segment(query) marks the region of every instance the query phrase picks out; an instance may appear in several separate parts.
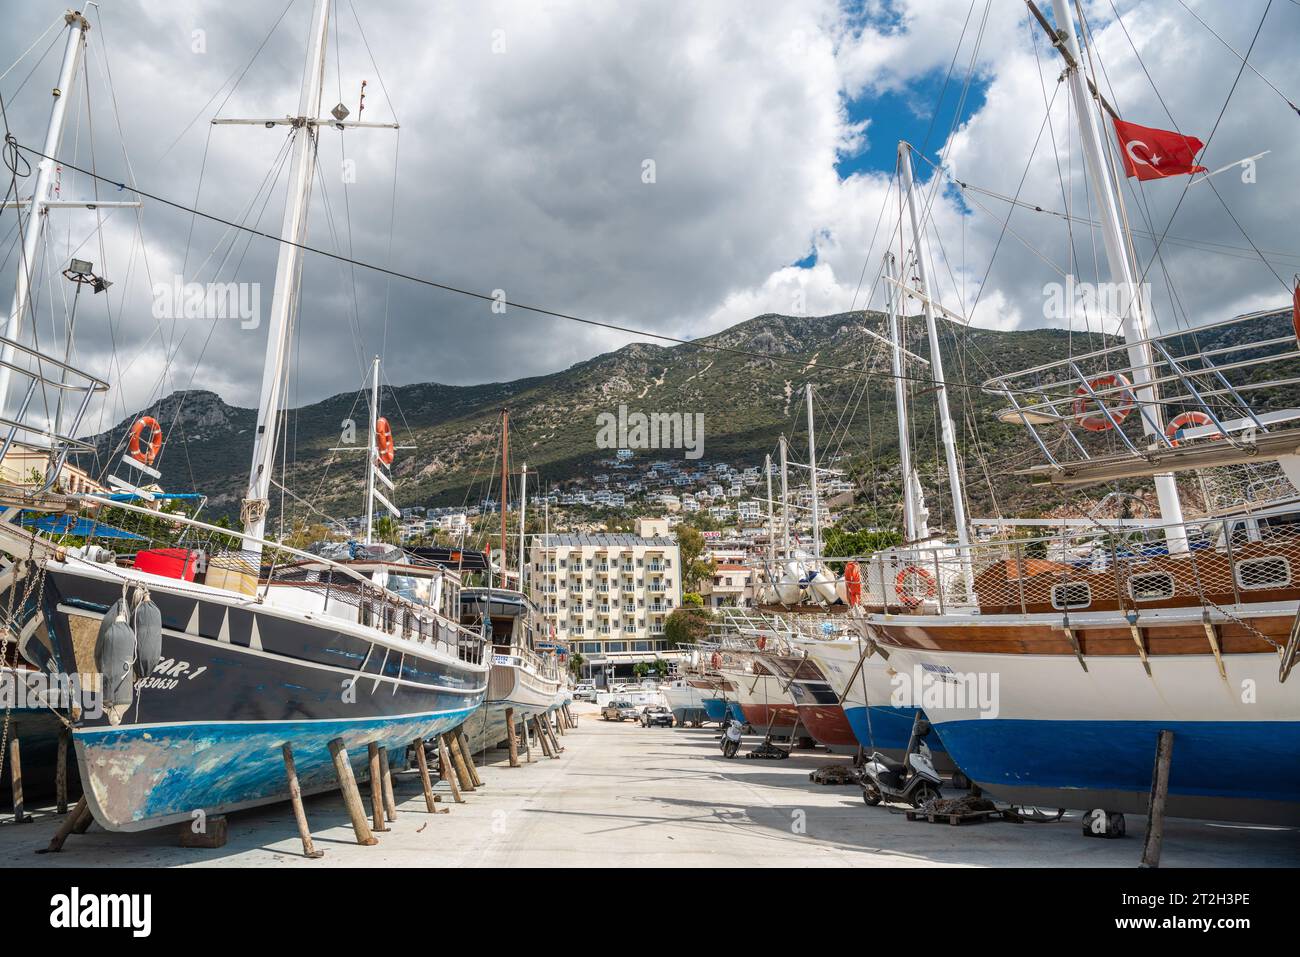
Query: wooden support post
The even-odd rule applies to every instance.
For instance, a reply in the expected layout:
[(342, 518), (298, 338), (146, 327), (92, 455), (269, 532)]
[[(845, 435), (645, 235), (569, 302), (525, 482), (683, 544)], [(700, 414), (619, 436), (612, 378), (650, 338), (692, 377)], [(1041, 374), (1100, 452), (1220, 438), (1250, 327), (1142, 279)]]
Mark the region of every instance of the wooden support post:
[(389, 821), (394, 821), (397, 815), (393, 788), (391, 771), (388, 754), (386, 747), (379, 747), (379, 754), (381, 770), (382, 792), (386, 815)]
[(1158, 868), (1161, 855), (1165, 809), (1167, 799), (1174, 735), (1173, 731), (1161, 730), (1158, 735), (1149, 806), (1147, 827), (1142, 852), (1141, 868)]
[(304, 808), (300, 786), (295, 767), (291, 745), (287, 742), (282, 745), (282, 754), (289, 790), (290, 800), (302, 843), (304, 856), (313, 860), (324, 856), (324, 852), (315, 848), (310, 832)]
[(472, 752), (464, 735), (463, 726), (459, 726), (452, 732), (459, 745), (461, 753), (464, 755), (472, 782), (476, 789), (484, 786), (483, 782), (477, 771)]
[(33, 819), (30, 815), (26, 814), (24, 809), (23, 786), (21, 765), (20, 744), (18, 737), (13, 735), (9, 743), (9, 754), (11, 778), (11, 790), (13, 802), (13, 823), (30, 823)]
[(448, 734), (448, 745), (453, 761), (455, 772), (459, 779), (462, 791), (471, 792), (476, 790), (474, 780), (469, 771), (464, 756), (455, 734)]
[(455, 803), (465, 803), (457, 784), (457, 776), (452, 764), (446, 740), (446, 734), (438, 736), (440, 768), (440, 776), (449, 783)]
[(518, 751), (518, 744), (515, 736), (514, 723), (514, 710), (511, 708), (506, 708), (505, 714), (509, 752), (509, 763), (511, 767), (520, 767)]
[(79, 835), (86, 833), (90, 826), (94, 821), (93, 814), (88, 806), (81, 812), (73, 827), (72, 833)]
[(385, 822), (382, 789), (382, 775), (379, 754), (379, 747), (374, 741), (368, 744), (368, 767), (369, 785), (372, 819), (372, 832), (384, 832), (389, 830)]
[(356, 841), (361, 846), (372, 846), (378, 843), (369, 827), (355, 777), (342, 738), (337, 738), (329, 742), (329, 748), (346, 807), (354, 830)]
[(550, 756), (558, 759), (561, 748), (551, 726), (548, 714), (542, 714), (540, 723), (544, 737), (549, 741), (550, 751)]
[(37, 854), (52, 853), (60, 852), (67, 838), (71, 835), (83, 812), (88, 814), (87, 802), (84, 795), (74, 807), (71, 814), (67, 814), (64, 820), (46, 848), (36, 850)]
[(544, 756), (553, 757), (549, 743), (542, 728), (542, 719), (535, 715), (530, 719), (533, 726), (534, 733), (538, 740), (541, 749)]
[(435, 814), (445, 809), (435, 809), (436, 796), (433, 794), (424, 741), (417, 738), (412, 745), (416, 752), (418, 768), (422, 787), (428, 813)]
[(525, 763), (533, 763), (535, 760), (532, 755), (531, 751), (532, 737), (529, 730), (529, 720), (526, 715), (523, 721), (521, 727), (525, 749)]
[(68, 797), (67, 772), (68, 751), (70, 743), (70, 730), (66, 727), (60, 727), (56, 763), (56, 809), (58, 814), (62, 815), (68, 812), (67, 801)]

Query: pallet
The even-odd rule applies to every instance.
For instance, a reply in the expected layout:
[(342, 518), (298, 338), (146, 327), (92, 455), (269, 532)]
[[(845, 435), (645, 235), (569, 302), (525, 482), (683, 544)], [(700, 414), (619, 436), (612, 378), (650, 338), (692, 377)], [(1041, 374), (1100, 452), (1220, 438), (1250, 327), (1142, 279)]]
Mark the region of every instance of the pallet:
[(814, 783), (831, 786), (837, 786), (858, 785), (859, 781), (853, 768), (837, 764), (823, 766), (809, 773), (809, 780)]
[(993, 809), (980, 811), (947, 813), (943, 812), (928, 812), (917, 810), (911, 810), (904, 813), (908, 822), (925, 821), (929, 823), (947, 823), (952, 826), (957, 826), (964, 823), (981, 823), (992, 819), (1009, 820), (1004, 810)]

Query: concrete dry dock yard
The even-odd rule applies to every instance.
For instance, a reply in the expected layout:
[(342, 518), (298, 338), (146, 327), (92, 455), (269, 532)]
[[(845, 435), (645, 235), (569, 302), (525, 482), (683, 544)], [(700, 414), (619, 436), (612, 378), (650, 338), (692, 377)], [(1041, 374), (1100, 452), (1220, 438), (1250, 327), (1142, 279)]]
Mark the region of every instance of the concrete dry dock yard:
[[(283, 805), (230, 815), (227, 846), (214, 850), (181, 848), (173, 828), (142, 834), (108, 834), (96, 828), (70, 838), (61, 853), (37, 856), (61, 822), (51, 811), (38, 812), (35, 824), (0, 826), (0, 866), (84, 867), (89, 866), (412, 866), (738, 866), (1096, 866), (1133, 867), (1139, 861), (1144, 821), (1130, 814), (1126, 839), (1084, 839), (1076, 814), (1057, 824), (988, 823), (958, 826), (907, 821), (901, 811), (864, 806), (858, 786), (822, 786), (809, 781), (809, 771), (838, 759), (820, 753), (799, 753), (787, 760), (747, 760), (743, 756), (759, 739), (749, 736), (741, 756), (727, 761), (718, 751), (716, 729), (654, 729), (601, 721), (591, 708), (580, 706), (580, 724), (560, 740), (567, 750), (553, 760), (534, 749), (535, 763), (512, 770), (504, 752), (491, 752), (481, 774), (486, 786), (455, 805), (445, 783), (436, 787), (449, 814), (428, 815), (416, 775), (397, 775), (398, 818), (374, 847), (358, 847), (338, 793), (307, 798), (306, 810), (317, 848), (326, 851), (323, 860), (304, 860), (290, 807)], [(1166, 822), (1162, 867), (1300, 866), (1300, 830), (1225, 825), (1171, 819)]]

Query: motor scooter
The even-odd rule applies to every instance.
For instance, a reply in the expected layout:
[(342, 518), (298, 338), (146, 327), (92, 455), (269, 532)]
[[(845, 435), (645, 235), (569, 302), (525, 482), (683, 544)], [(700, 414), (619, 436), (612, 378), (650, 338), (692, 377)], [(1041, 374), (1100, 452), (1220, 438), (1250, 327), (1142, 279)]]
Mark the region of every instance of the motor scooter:
[(934, 768), (931, 753), (924, 740), (930, 730), (930, 724), (917, 712), (903, 763), (895, 762), (878, 751), (873, 753), (863, 765), (862, 774), (863, 800), (869, 806), (875, 806), (886, 800), (893, 803), (904, 803), (920, 807), (939, 797), (942, 779)]
[(741, 744), (743, 725), (734, 718), (730, 718), (726, 727), (719, 746), (727, 759), (734, 758)]

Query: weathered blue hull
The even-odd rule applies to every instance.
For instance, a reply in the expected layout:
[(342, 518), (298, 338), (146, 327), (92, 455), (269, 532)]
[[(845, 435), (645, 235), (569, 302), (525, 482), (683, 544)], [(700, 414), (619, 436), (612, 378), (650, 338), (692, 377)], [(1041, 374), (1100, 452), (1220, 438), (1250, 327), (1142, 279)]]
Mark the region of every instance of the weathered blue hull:
[[(372, 742), (388, 749), (390, 765), (404, 768), (407, 746), (449, 730), (466, 720), (472, 708), (440, 713), (391, 718), (303, 722), (260, 722), (251, 726), (209, 724), (104, 728), (74, 732), (78, 760), (91, 784), (85, 793), (96, 820), (113, 822), (118, 830), (133, 830), (163, 822), (196, 819), (200, 814), (223, 813), (279, 800), (287, 787), (281, 747), (287, 742), (293, 748), (296, 773), (304, 792), (332, 790), (338, 785), (328, 744), (341, 737), (358, 780), (368, 777), (368, 745)], [(123, 815), (124, 799), (129, 799), (129, 819)]]
[[(393, 643), (384, 635), (341, 622), (328, 623), (231, 594), (213, 595), (150, 581), (151, 597), (163, 615), (162, 659), (150, 675), (136, 682), (133, 702), (114, 725), (109, 715), (81, 718), (73, 732), (83, 787), (95, 819), (108, 830), (134, 831), (288, 798), (281, 748), (290, 743), (303, 790), (336, 788), (329, 743), (341, 737), (355, 767), (363, 768), (370, 742), (390, 749), (390, 762), (402, 763), (407, 745), (456, 726), (482, 704), (486, 694), (486, 668), (411, 641)], [(51, 569), (45, 583), (44, 610), (59, 669), (69, 673), (93, 672), (93, 638), (106, 609), (123, 592), (120, 583)]]

